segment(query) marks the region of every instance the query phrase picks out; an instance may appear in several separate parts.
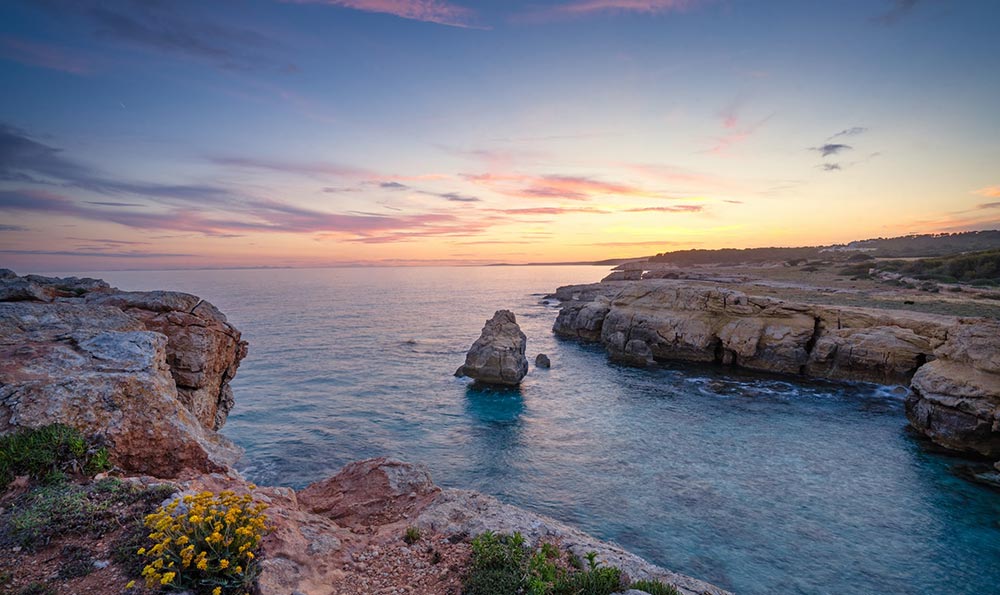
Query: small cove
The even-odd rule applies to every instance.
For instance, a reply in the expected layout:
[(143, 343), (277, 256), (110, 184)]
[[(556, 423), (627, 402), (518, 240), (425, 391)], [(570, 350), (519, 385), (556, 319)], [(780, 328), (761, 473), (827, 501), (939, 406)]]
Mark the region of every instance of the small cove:
[[(956, 477), (950, 468), (960, 461), (931, 451), (906, 431), (902, 397), (886, 386), (808, 381), (679, 365), (637, 369), (608, 364), (601, 348), (556, 339), (549, 330), (558, 310), (540, 299), (559, 285), (598, 280), (607, 270), (602, 267), (473, 267), (431, 268), (124, 272), (93, 273), (124, 289), (173, 289), (198, 294), (222, 309), (250, 342), (250, 353), (233, 384), (238, 403), (223, 432), (248, 449), (245, 472), (257, 482), (298, 487), (327, 476), (352, 459), (384, 455), (427, 464), (440, 484), (478, 490), (574, 524), (600, 537), (614, 540), (655, 562), (742, 593), (991, 593), (1000, 582), (1000, 494)], [(552, 370), (532, 370), (519, 391), (480, 390), (451, 375), (486, 320), (497, 308), (513, 309), (528, 338), (529, 360), (541, 351), (553, 358)]]

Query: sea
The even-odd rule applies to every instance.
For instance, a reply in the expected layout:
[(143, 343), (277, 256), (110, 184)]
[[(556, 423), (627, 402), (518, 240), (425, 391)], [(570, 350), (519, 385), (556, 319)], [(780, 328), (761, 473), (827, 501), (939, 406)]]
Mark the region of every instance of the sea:
[[(258, 483), (298, 488), (331, 475), (349, 461), (384, 455), (427, 465), (439, 485), (478, 490), (618, 543), (662, 566), (746, 595), (1000, 594), (1000, 493), (962, 477), (968, 461), (944, 454), (906, 428), (903, 387), (812, 380), (677, 363), (639, 370), (609, 363), (602, 347), (559, 339), (551, 331), (559, 306), (545, 297), (561, 285), (594, 282), (607, 275), (607, 266), (495, 266), (487, 267), (338, 268), (91, 272), (125, 290), (171, 289), (197, 294), (218, 306), (249, 342), (249, 353), (233, 382), (236, 404), (222, 432), (247, 450), (241, 471)], [(551, 370), (532, 367), (519, 390), (481, 388), (453, 375), (488, 318), (500, 308), (512, 309), (528, 339), (528, 357), (545, 352), (552, 360)]]

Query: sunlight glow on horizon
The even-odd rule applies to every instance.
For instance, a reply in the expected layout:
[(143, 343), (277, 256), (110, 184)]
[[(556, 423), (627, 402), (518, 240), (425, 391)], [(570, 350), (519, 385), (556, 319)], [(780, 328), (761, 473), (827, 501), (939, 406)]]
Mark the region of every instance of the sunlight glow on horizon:
[[(779, 0), (767, 12), (748, 5), (702, 0), (680, 2), (563, 0), (509, 3), (445, 2), (432, 11), (418, 1), (253, 1), (238, 15), (222, 7), (183, 2), (141, 7), (122, 0), (106, 3), (107, 22), (84, 1), (54, 8), (12, 3), (0, 8), (0, 73), (8, 90), (0, 100), (0, 266), (24, 272), (141, 268), (566, 262), (642, 256), (676, 249), (834, 244), (871, 237), (1000, 228), (1000, 116), (995, 108), (1000, 73), (1000, 40), (989, 34), (1000, 7), (983, 0), (947, 8), (928, 3), (850, 1), (838, 7)], [(157, 29), (185, 32), (196, 44), (178, 45)]]

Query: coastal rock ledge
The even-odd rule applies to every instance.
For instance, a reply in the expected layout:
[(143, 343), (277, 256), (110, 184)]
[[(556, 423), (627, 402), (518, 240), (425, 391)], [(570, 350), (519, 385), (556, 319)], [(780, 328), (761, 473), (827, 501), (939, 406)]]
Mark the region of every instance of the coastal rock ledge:
[(487, 321), (480, 336), (471, 347), (466, 357), (465, 364), (456, 371), (455, 376), (465, 376), (487, 384), (517, 386), (528, 372), (528, 362), (525, 354), (527, 338), (518, 325), (514, 314), (507, 310), (498, 310), (491, 319)]
[(241, 454), (237, 447), (216, 432), (224, 423), (234, 401), (230, 383), (248, 347), (239, 333), (213, 305), (193, 295), (168, 291), (122, 292), (97, 279), (20, 277), (5, 269), (0, 270), (0, 434), (22, 427), (37, 427), (55, 423), (65, 424), (106, 441), (115, 464), (126, 471), (170, 478), (185, 470), (216, 471), (227, 469)]
[(714, 363), (748, 369), (816, 377), (910, 385), (905, 411), (912, 426), (935, 442), (952, 449), (1000, 459), (1000, 321), (984, 318), (967, 318), (902, 311), (796, 303), (683, 280), (646, 280), (623, 283), (604, 283), (559, 288), (555, 296), (563, 305), (552, 330), (561, 337), (602, 343), (612, 359), (634, 364), (673, 360)]
[[(713, 585), (657, 567), (615, 545), (603, 542), (561, 523), (475, 492), (437, 487), (426, 468), (383, 457), (349, 463), (338, 474), (297, 491), (284, 487), (253, 486), (232, 467), (240, 451), (217, 432), (234, 403), (229, 383), (248, 348), (238, 332), (215, 307), (192, 295), (173, 292), (122, 292), (94, 279), (21, 277), (0, 268), (0, 434), (59, 422), (104, 440), (116, 466), (113, 473), (142, 486), (157, 485), (169, 479), (180, 495), (231, 490), (265, 503), (272, 531), (262, 542), (261, 572), (256, 591), (261, 595), (348, 595), (375, 593), (457, 593), (469, 560), (469, 539), (486, 531), (523, 533), (529, 543), (555, 540), (580, 557), (593, 550), (602, 563), (616, 565), (634, 580), (654, 578), (675, 586), (682, 595), (729, 595)], [(413, 526), (424, 536), (415, 544), (406, 543), (402, 536)], [(523, 359), (524, 334), (517, 339)], [(506, 324), (508, 313), (499, 312), (500, 323)]]

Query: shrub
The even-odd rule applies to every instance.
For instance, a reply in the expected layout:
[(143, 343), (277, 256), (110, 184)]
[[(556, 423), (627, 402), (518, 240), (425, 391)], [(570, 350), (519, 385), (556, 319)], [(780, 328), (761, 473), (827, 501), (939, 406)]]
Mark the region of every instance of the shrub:
[(255, 503), (250, 495), (239, 496), (229, 490), (217, 494), (210, 492), (184, 496), (159, 509), (145, 518), (146, 527), (153, 530), (148, 536), (155, 544), (148, 548), (141, 548), (136, 552), (150, 560), (141, 571), (148, 587), (164, 586), (180, 590), (186, 589), (214, 595), (250, 592), (260, 571), (256, 555), (262, 537), (268, 530), (265, 504)]
[(411, 545), (415, 543), (420, 540), (421, 536), (420, 530), (416, 527), (411, 526), (406, 529), (403, 539), (406, 544)]
[(631, 589), (635, 589), (653, 595), (680, 595), (679, 591), (674, 587), (655, 580), (634, 581), (630, 586)]
[(521, 534), (506, 535), (487, 532), (473, 539), (471, 570), (465, 582), (464, 595), (608, 595), (626, 589), (627, 585), (619, 568), (602, 566), (596, 559), (596, 552), (588, 553), (586, 566), (572, 554), (562, 554), (557, 546), (545, 542), (534, 552), (527, 547)]
[(14, 433), (0, 437), (0, 489), (4, 489), (15, 476), (27, 475), (37, 480), (60, 481), (69, 473), (92, 475), (110, 468), (108, 451), (94, 442), (86, 440), (77, 430), (61, 424), (53, 424), (35, 429), (21, 429)]

